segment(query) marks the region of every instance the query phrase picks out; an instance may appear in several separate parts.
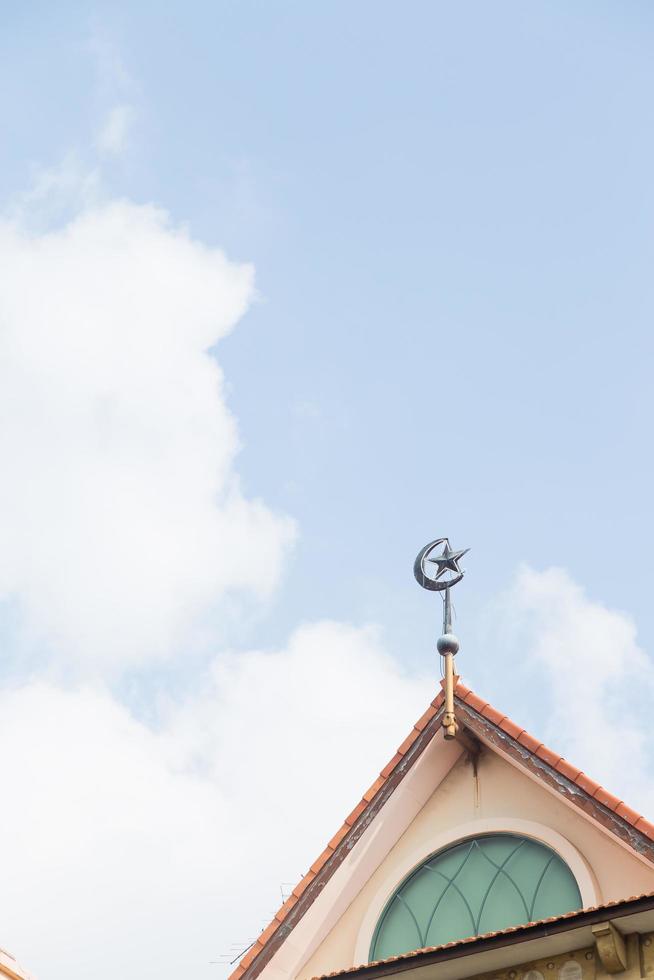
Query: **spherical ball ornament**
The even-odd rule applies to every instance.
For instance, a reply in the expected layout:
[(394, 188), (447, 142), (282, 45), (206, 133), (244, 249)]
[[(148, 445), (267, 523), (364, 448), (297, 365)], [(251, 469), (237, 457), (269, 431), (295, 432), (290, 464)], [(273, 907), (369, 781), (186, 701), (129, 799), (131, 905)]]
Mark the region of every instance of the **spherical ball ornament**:
[(453, 633), (447, 633), (440, 636), (437, 641), (437, 648), (440, 655), (444, 656), (448, 654), (455, 654), (458, 652), (460, 644), (458, 639)]

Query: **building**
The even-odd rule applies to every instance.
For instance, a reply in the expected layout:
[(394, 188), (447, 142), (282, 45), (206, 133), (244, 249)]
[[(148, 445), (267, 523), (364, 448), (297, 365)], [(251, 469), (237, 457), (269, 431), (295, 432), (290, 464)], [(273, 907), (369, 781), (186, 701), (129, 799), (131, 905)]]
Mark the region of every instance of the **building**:
[(624, 980), (654, 977), (654, 825), (455, 679), (454, 700), (458, 730), (453, 738), (444, 730), (444, 696), (441, 691), (270, 923), (240, 961), (230, 980), (308, 980), (338, 975), (350, 980), (368, 980), (401, 975), (403, 980), (605, 980), (608, 974), (620, 974)]
[(0, 947), (0, 980), (29, 980), (33, 979), (24, 971), (13, 956)]

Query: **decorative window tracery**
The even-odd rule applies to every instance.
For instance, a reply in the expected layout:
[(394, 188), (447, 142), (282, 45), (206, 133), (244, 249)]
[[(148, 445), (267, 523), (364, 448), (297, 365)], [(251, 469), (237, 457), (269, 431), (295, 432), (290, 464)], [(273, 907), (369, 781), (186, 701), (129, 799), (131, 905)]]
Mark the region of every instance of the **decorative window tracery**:
[(551, 849), (532, 839), (509, 834), (490, 834), (463, 841), (432, 856), (405, 879), (385, 907), (375, 931), (369, 957), (374, 960), (489, 932), (567, 912), (581, 907), (581, 896), (575, 879), (565, 862)]

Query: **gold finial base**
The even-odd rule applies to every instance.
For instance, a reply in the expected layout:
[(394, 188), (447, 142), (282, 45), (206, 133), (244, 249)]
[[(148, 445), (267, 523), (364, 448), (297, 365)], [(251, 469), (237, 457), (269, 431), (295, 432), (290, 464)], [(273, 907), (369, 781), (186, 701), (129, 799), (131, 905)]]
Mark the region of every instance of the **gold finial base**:
[(444, 736), (447, 739), (455, 739), (458, 729), (458, 725), (456, 721), (454, 707), (454, 691), (458, 677), (454, 672), (454, 655), (450, 652), (443, 657), (444, 661), (445, 673), (443, 684), (445, 695), (445, 709), (443, 718)]

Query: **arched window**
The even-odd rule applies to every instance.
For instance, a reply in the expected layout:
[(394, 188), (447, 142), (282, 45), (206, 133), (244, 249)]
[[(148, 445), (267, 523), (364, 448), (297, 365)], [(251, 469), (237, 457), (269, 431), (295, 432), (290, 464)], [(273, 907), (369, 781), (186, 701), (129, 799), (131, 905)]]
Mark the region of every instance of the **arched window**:
[(370, 952), (371, 961), (426, 947), (502, 929), (578, 909), (582, 904), (578, 886), (568, 866), (549, 848), (534, 840), (509, 834), (491, 834), (463, 841), (432, 856), (405, 879), (386, 906), (375, 931)]

